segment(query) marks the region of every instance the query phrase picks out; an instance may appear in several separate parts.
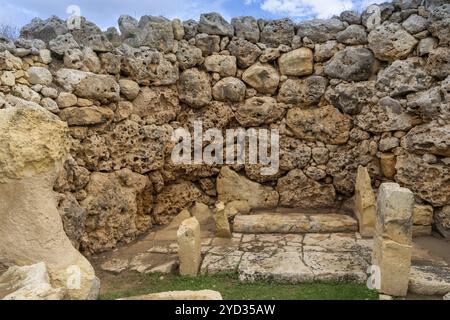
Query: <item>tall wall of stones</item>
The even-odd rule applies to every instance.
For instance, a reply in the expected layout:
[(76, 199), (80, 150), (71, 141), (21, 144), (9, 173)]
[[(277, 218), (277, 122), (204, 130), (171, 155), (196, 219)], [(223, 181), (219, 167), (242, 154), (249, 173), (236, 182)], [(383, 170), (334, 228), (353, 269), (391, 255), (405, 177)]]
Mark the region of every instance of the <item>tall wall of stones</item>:
[(202, 15), (199, 21), (168, 20), (161, 17), (144, 16), (138, 21), (127, 15), (119, 19), (120, 32), (113, 28), (103, 32), (94, 24), (82, 18), (80, 29), (69, 30), (65, 21), (52, 17), (46, 20), (35, 19), (22, 29), (20, 38), (14, 42), (0, 38), (0, 108), (39, 104), (68, 123), (72, 142), (64, 173), (53, 188), (59, 195), (59, 205), (67, 233), (75, 245), (85, 251), (94, 252), (111, 249), (121, 242), (128, 242), (155, 225), (167, 223), (173, 215), (196, 200), (211, 204), (217, 197), (216, 181), (221, 170), (221, 165), (176, 165), (171, 162), (171, 133), (178, 127), (192, 128), (193, 120), (202, 119), (204, 129), (216, 127), (221, 129), (243, 127), (277, 128), (280, 132), (280, 172), (270, 176), (261, 175), (258, 165), (236, 165), (221, 172), (220, 192), (235, 192), (239, 187), (238, 197), (251, 196), (253, 207), (285, 206), (290, 207), (342, 207), (353, 194), (357, 166), (367, 166), (375, 189), (383, 181), (393, 180), (413, 191), (417, 202), (434, 206), (436, 223), (445, 231), (450, 227), (450, 4), (440, 1), (396, 0), (379, 6), (382, 20), (378, 21), (368, 13), (343, 12), (339, 17), (295, 23), (288, 19), (268, 21), (245, 17), (235, 18), (229, 23), (215, 13)]

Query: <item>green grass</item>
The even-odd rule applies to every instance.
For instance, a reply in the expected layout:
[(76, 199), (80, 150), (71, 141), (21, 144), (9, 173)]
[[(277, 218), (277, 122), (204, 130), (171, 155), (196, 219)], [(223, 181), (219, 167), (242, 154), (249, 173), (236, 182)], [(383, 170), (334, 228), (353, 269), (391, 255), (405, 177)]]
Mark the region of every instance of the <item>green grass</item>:
[[(219, 291), (226, 300), (342, 300), (374, 300), (378, 299), (378, 294), (374, 291), (368, 289), (364, 284), (350, 283), (320, 283), (316, 282), (301, 284), (283, 284), (264, 281), (253, 283), (241, 283), (237, 280), (237, 276), (226, 274), (210, 276), (201, 276), (194, 278), (171, 275), (162, 275), (152, 274), (148, 275), (134, 274), (129, 274), (125, 277), (115, 277), (117, 281), (110, 281), (114, 284), (100, 295), (99, 299), (104, 300), (112, 299), (165, 291), (182, 290), (196, 290), (209, 289)], [(126, 284), (126, 288), (122, 287)]]

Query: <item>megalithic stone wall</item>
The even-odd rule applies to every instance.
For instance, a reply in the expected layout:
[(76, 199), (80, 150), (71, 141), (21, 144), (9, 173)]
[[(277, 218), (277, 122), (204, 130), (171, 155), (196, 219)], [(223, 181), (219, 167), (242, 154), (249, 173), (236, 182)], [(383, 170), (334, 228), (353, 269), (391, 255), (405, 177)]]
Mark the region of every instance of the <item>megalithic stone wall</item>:
[[(375, 13), (346, 11), (337, 17), (295, 23), (289, 19), (267, 20), (239, 16), (228, 22), (216, 13), (203, 14), (198, 21), (169, 20), (162, 17), (143, 16), (139, 21), (129, 16), (120, 17), (117, 31), (114, 27), (104, 31), (82, 17), (79, 29), (69, 30), (65, 21), (53, 16), (47, 20), (35, 19), (22, 29), (20, 38), (15, 41), (0, 38), (0, 108), (40, 105), (68, 123), (71, 139), (70, 156), (54, 187), (59, 194), (59, 206), (66, 232), (76, 247), (87, 252), (100, 252), (131, 241), (154, 226), (170, 222), (174, 215), (198, 201), (209, 205), (219, 200), (248, 200), (252, 207), (265, 207), (350, 208), (358, 165), (367, 167), (375, 191), (383, 181), (395, 181), (413, 191), (418, 205), (431, 205), (436, 213), (434, 223), (444, 234), (450, 227), (450, 80), (450, 5), (444, 1), (398, 0), (378, 6)], [(171, 133), (178, 128), (192, 129), (194, 120), (202, 120), (204, 129), (253, 128), (279, 129), (280, 135), (280, 170), (273, 175), (261, 175), (261, 165), (176, 165), (169, 159), (172, 150)], [(429, 234), (431, 229), (428, 222), (416, 229)]]

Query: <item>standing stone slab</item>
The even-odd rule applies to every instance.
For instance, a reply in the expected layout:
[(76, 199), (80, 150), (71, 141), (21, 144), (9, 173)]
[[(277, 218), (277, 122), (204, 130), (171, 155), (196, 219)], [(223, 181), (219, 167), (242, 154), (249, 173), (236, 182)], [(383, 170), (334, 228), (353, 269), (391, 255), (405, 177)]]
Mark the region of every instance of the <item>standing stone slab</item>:
[(198, 220), (194, 217), (182, 221), (177, 233), (178, 242), (179, 248), (178, 252), (180, 263), (180, 274), (183, 275), (193, 276), (197, 276), (199, 269), (201, 261), (201, 245), (200, 226)]
[(216, 236), (222, 238), (231, 238), (232, 236), (230, 229), (230, 226), (228, 220), (227, 211), (225, 210), (225, 206), (223, 202), (218, 202), (216, 205), (216, 212), (214, 217), (215, 221), (216, 231)]
[(372, 265), (379, 266), (381, 281), (378, 291), (382, 293), (394, 296), (406, 296), (408, 290), (409, 276), (411, 264), (412, 250), (411, 245), (400, 244), (394, 241), (384, 239), (380, 237), (375, 237), (374, 242), (374, 246), (372, 260)]
[(414, 201), (414, 197), (412, 192), (406, 188), (401, 188), (397, 183), (383, 183), (379, 190), (377, 201), (377, 209), (376, 232), (377, 235), (382, 237), (399, 243), (400, 244), (411, 245), (412, 223), (412, 217)]
[(376, 222), (372, 260), (372, 265), (379, 266), (380, 285), (379, 292), (390, 295), (397, 296), (405, 296), (408, 290), (408, 286), (412, 252), (412, 219), (414, 200), (413, 192), (405, 188), (401, 188), (397, 183), (384, 183), (380, 186), (378, 195)]
[(30, 265), (43, 262), (47, 265), (51, 285), (56, 288), (65, 288), (67, 299), (96, 299), (99, 289), (99, 281), (90, 262), (75, 249), (64, 231), (53, 187), (67, 155), (68, 133), (67, 125), (54, 115), (40, 107), (18, 107), (0, 110), (0, 188), (0, 257), (19, 266)]
[(374, 234), (376, 211), (376, 202), (374, 193), (372, 189), (370, 177), (366, 167), (359, 166), (357, 170), (356, 182), (355, 187), (355, 206), (354, 210), (359, 222), (359, 228), (360, 232), (363, 237), (370, 237)]

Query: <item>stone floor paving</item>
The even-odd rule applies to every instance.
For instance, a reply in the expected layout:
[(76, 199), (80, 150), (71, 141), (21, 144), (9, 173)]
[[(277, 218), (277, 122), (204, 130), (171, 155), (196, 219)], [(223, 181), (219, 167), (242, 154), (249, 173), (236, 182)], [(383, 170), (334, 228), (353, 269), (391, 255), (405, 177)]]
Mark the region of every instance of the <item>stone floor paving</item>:
[[(366, 270), (370, 266), (373, 240), (362, 238), (358, 232), (312, 233), (301, 234), (293, 233), (266, 233), (256, 234), (234, 233), (230, 239), (213, 237), (213, 232), (204, 231), (202, 235), (202, 253), (203, 259), (200, 270), (200, 274), (237, 273), (241, 282), (251, 282), (264, 279), (280, 282), (297, 283), (316, 281), (354, 281), (363, 283), (367, 280)], [(178, 265), (176, 234), (176, 230), (163, 229), (161, 234), (150, 234), (148, 238), (127, 247), (123, 247), (100, 259), (98, 264), (101, 270), (117, 274), (125, 270), (129, 270), (144, 273), (175, 273)], [(420, 246), (414, 246), (410, 286), (412, 292), (423, 294), (439, 294), (450, 289), (450, 268), (446, 261)]]
[(201, 270), (202, 274), (211, 274), (223, 272), (237, 272), (241, 281), (250, 282), (261, 279), (271, 280), (294, 283), (314, 281), (314, 280), (329, 281), (352, 280), (362, 282), (366, 281), (366, 271), (370, 262), (370, 247), (364, 242), (360, 245), (357, 233), (334, 233), (330, 234), (234, 234), (232, 239), (212, 239), (210, 248), (204, 251), (205, 255)]

